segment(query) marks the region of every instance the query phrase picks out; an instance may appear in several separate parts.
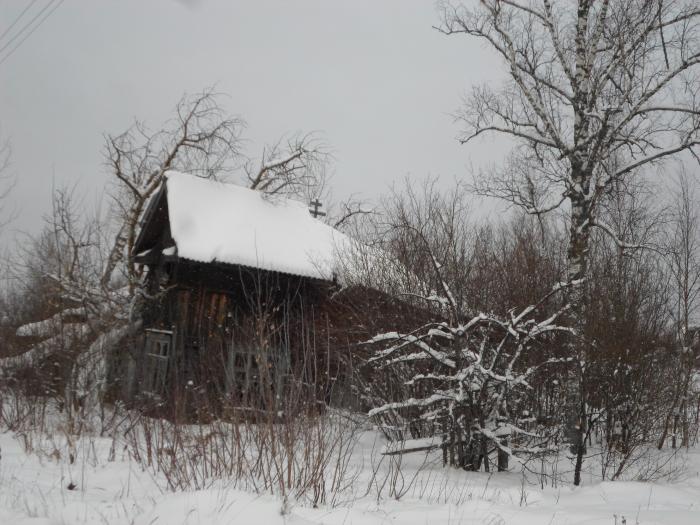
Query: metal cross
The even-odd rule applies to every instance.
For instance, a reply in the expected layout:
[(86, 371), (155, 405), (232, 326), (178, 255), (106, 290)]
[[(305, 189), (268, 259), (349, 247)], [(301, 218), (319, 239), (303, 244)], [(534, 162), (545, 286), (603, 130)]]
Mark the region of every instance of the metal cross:
[(317, 200), (319, 199), (316, 199), (310, 202), (310, 206), (313, 206), (313, 209), (310, 208), (309, 210), (312, 216), (315, 218), (326, 215), (326, 213), (319, 210), (319, 209), (322, 205), (323, 204)]

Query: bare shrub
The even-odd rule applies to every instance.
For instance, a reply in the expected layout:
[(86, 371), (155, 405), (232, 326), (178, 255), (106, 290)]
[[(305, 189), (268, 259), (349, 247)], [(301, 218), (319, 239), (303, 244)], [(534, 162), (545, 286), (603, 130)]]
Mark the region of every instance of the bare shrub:
[(125, 436), (129, 453), (136, 460), (164, 478), (170, 490), (187, 490), (207, 488), (220, 483), (258, 492), (269, 492), (285, 498), (302, 499), (314, 505), (338, 503), (352, 488), (354, 476), (350, 461), (358, 429), (352, 422), (338, 414), (297, 414), (293, 417), (283, 418), (271, 413), (253, 421), (245, 415), (195, 426), (153, 419), (143, 418), (129, 429)]

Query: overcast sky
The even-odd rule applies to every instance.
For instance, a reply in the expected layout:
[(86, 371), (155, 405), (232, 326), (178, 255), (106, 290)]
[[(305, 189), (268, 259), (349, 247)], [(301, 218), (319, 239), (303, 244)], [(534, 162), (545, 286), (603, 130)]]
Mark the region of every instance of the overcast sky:
[[(464, 37), (445, 37), (430, 27), (439, 21), (433, 0), (134, 0), (104, 1), (66, 0), (0, 67), (0, 130), (13, 142), (12, 172), (18, 180), (12, 199), (20, 210), (13, 228), (35, 232), (48, 205), (52, 184), (76, 183), (89, 202), (98, 198), (108, 174), (102, 164), (103, 134), (123, 132), (136, 117), (154, 126), (168, 118), (181, 95), (214, 85), (227, 96), (228, 109), (247, 120), (250, 156), (282, 134), (299, 131), (320, 131), (335, 154), (332, 189), (338, 199), (355, 192), (371, 198), (405, 176), (467, 177), (470, 163), (481, 164), (499, 153), (493, 142), (461, 147), (455, 140), (458, 129), (450, 116), (471, 84), (497, 79), (500, 71), (492, 55), (476, 42)], [(0, 35), (28, 4), (30, 0), (0, 2)], [(27, 21), (51, 0), (37, 0), (15, 29)], [(9, 35), (0, 40), (0, 48), (8, 41)]]

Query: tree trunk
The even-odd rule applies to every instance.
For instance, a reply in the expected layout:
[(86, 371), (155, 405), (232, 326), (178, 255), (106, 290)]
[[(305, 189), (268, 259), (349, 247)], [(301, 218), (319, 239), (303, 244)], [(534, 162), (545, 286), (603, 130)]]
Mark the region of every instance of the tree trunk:
[[(508, 471), (508, 465), (509, 457), (506, 452), (499, 448), (498, 450), (497, 463), (497, 468), (499, 472)], [(508, 440), (504, 438), (501, 442), (503, 446), (508, 446)]]
[(587, 349), (585, 344), (586, 310), (585, 277), (586, 277), (590, 239), (590, 230), (593, 217), (591, 205), (588, 195), (588, 183), (590, 179), (575, 163), (571, 173), (574, 186), (570, 193), (571, 211), (570, 235), (567, 256), (567, 279), (570, 284), (568, 299), (570, 307), (570, 324), (576, 331), (576, 337), (572, 344), (572, 355), (576, 364), (575, 375), (569, 385), (568, 419), (569, 423), (568, 435), (572, 442), (572, 451), (576, 456), (576, 464), (574, 476), (574, 485), (580, 485), (581, 469), (585, 452), (586, 402), (585, 394), (586, 386)]

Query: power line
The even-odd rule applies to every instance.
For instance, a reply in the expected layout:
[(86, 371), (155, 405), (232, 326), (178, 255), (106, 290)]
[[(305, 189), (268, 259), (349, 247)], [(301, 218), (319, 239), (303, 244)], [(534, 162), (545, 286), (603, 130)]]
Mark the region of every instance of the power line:
[(38, 0), (32, 0), (28, 6), (22, 11), (12, 23), (0, 36), (0, 41), (9, 33), (24, 15), (36, 2)]
[(13, 43), (16, 39), (22, 35), (24, 31), (34, 23), (52, 4), (54, 4), (55, 0), (50, 0), (28, 23), (23, 26), (21, 30), (12, 37), (4, 46), (0, 47), (0, 54)]
[[(65, 0), (59, 0), (57, 4), (31, 29), (29, 33), (12, 48), (0, 61), (0, 65), (4, 63), (37, 29), (42, 25), (45, 20), (49, 18), (64, 1)], [(40, 13), (45, 11), (48, 6), (52, 4), (55, 0), (51, 0), (47, 5)], [(25, 28), (29, 26), (38, 16), (38, 14)], [(7, 43), (0, 51), (4, 50), (7, 46)]]
[(0, 48), (0, 54), (6, 49), (19, 37), (53, 4), (54, 4), (55, 0), (49, 0), (49, 2), (26, 24), (13, 36)]

